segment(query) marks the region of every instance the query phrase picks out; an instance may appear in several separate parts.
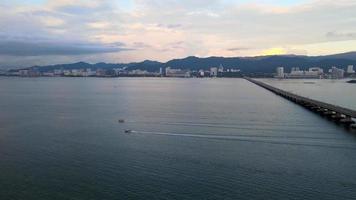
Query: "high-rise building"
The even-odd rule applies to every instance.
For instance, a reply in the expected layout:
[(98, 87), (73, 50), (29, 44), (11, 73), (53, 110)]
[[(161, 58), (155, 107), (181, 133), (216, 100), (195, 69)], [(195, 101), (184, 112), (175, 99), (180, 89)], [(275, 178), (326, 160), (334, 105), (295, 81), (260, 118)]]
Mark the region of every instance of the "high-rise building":
[(224, 68), (222, 64), (221, 63), (218, 69), (218, 72), (224, 72)]
[(298, 79), (308, 79), (313, 78), (311, 79), (317, 78), (321, 78), (323, 74), (323, 69), (322, 69), (318, 67), (312, 67), (308, 69), (310, 70), (300, 70), (300, 68), (298, 67), (293, 67), (290, 73), (283, 74), (285, 78)]
[(165, 70), (165, 74), (166, 76), (170, 74), (171, 67), (166, 67)]
[(71, 71), (71, 75), (74, 76), (79, 76), (80, 71), (77, 69), (72, 69)]
[(23, 77), (29, 76), (29, 70), (24, 70), (26, 69), (22, 70), (19, 70), (19, 75)]
[(336, 68), (337, 67), (332, 67), (331, 72), (331, 77), (334, 79), (339, 79), (344, 78), (344, 72), (346, 72), (342, 69)]
[(217, 77), (218, 73), (218, 68), (217, 67), (214, 67), (210, 68), (210, 76), (213, 77)]
[(276, 70), (277, 74), (276, 78), (284, 78), (284, 68), (282, 67), (278, 67)]
[(353, 65), (349, 65), (347, 68), (347, 73), (352, 74), (350, 73), (355, 73), (354, 69), (353, 68), (354, 66)]
[(189, 77), (191, 76), (190, 71), (190, 70), (174, 69), (170, 68), (172, 67), (167, 67), (166, 70), (166, 74), (164, 74), (168, 77)]
[(205, 75), (204, 69), (203, 71), (202, 69), (198, 71), (198, 75), (201, 77), (204, 77)]
[(318, 75), (322, 75), (324, 72), (322, 68), (316, 67), (311, 67), (310, 69), (309, 67), (309, 72), (313, 72), (317, 74)]
[(63, 75), (63, 70), (59, 69), (55, 69), (54, 71), (54, 75), (58, 76)]

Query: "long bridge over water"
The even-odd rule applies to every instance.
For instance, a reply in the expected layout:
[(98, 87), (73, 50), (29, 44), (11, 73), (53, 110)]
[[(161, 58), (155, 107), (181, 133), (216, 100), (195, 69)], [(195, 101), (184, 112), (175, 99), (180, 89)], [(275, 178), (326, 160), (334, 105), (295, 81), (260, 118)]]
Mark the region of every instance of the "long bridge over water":
[(277, 88), (262, 82), (246, 77), (245, 79), (276, 94), (304, 107), (316, 113), (318, 113), (338, 123), (343, 124), (349, 127), (355, 128), (355, 121), (353, 121), (353, 118), (356, 118), (356, 111), (350, 109), (335, 105), (319, 101), (288, 92)]

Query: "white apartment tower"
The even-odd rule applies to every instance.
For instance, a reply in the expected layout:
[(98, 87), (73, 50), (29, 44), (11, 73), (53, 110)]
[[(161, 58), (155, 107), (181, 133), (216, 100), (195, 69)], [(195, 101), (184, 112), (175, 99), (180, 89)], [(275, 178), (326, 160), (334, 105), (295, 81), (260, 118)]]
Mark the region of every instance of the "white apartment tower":
[(217, 67), (214, 67), (210, 68), (210, 76), (213, 77), (217, 77), (218, 73), (218, 68)]
[(354, 69), (353, 68), (354, 66), (353, 65), (349, 65), (347, 68), (347, 73), (352, 74), (350, 73), (355, 73)]
[(276, 69), (277, 75), (276, 77), (279, 78), (284, 78), (285, 74), (284, 76), (284, 68), (283, 67), (279, 67)]

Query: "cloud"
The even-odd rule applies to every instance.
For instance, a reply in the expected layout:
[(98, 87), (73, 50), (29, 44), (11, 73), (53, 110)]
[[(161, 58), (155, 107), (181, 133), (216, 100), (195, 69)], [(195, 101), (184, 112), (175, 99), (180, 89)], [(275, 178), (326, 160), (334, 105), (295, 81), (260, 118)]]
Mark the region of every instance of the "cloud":
[(94, 44), (76, 44), (72, 43), (68, 44), (59, 43), (41, 42), (19, 41), (0, 41), (0, 55), (17, 56), (37, 56), (60, 55), (78, 55), (93, 54), (108, 53), (130, 50), (123, 47), (123, 45), (117, 45), (117, 44), (109, 46)]
[(234, 48), (229, 48), (226, 50), (231, 51), (241, 51), (248, 50), (251, 48), (241, 47), (232, 47)]
[(221, 16), (217, 13), (209, 10), (197, 10), (189, 12), (186, 14), (189, 16), (204, 16), (216, 18), (217, 18)]
[(43, 17), (40, 19), (43, 24), (48, 27), (56, 27), (64, 25), (65, 22), (61, 19), (53, 17)]
[(111, 23), (104, 21), (100, 21), (102, 22), (90, 22), (86, 24), (90, 27), (88, 28), (99, 29), (106, 29), (111, 27)]
[(132, 46), (136, 49), (139, 49), (152, 48), (152, 46), (143, 42), (134, 42)]
[[(230, 0), (114, 0), (50, 0), (39, 1), (35, 4), (9, 1), (5, 3), (0, 3), (0, 56), (11, 56), (11, 59), (0, 59), (0, 65), (6, 64), (10, 62), (31, 65), (42, 63), (88, 60), (95, 62), (126, 62), (150, 59), (165, 61), (174, 58), (193, 55), (200, 56), (250, 56), (273, 52), (282, 53), (284, 48), (287, 53), (306, 52), (311, 55), (330, 53), (335, 49), (344, 50), (356, 50), (351, 46), (339, 41), (350, 41), (354, 44), (356, 37), (355, 17), (356, 1), (352, 0), (311, 0), (293, 1), (271, 0), (262, 1)], [(327, 43), (328, 49), (316, 48)]]
[(327, 37), (331, 39), (341, 40), (345, 40), (356, 39), (356, 32), (342, 32), (333, 31), (326, 33), (326, 37)]
[(156, 26), (163, 28), (173, 29), (182, 27), (182, 24), (166, 24), (168, 25), (163, 24), (159, 24)]

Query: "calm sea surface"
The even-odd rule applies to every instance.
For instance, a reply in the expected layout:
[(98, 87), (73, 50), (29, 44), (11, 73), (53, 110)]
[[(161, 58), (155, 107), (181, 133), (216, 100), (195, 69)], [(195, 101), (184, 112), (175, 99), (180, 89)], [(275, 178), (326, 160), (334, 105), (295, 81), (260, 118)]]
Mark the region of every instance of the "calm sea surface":
[(260, 79), (269, 84), (284, 90), (292, 92), (303, 96), (337, 105), (356, 110), (356, 84), (347, 83), (348, 79), (333, 80), (329, 79), (285, 79), (281, 80), (275, 79)]
[[(166, 199), (356, 199), (356, 135), (303, 108), (242, 79), (171, 79), (129, 78), (108, 79), (92, 78), (16, 78), (0, 77), (0, 200), (42, 200)], [(271, 82), (299, 93), (356, 108), (355, 85), (348, 85), (340, 82), (318, 81), (315, 85), (289, 81), (285, 82)], [(125, 128), (133, 130), (130, 134), (124, 133)], [(118, 119), (126, 119), (123, 124), (118, 123)]]

